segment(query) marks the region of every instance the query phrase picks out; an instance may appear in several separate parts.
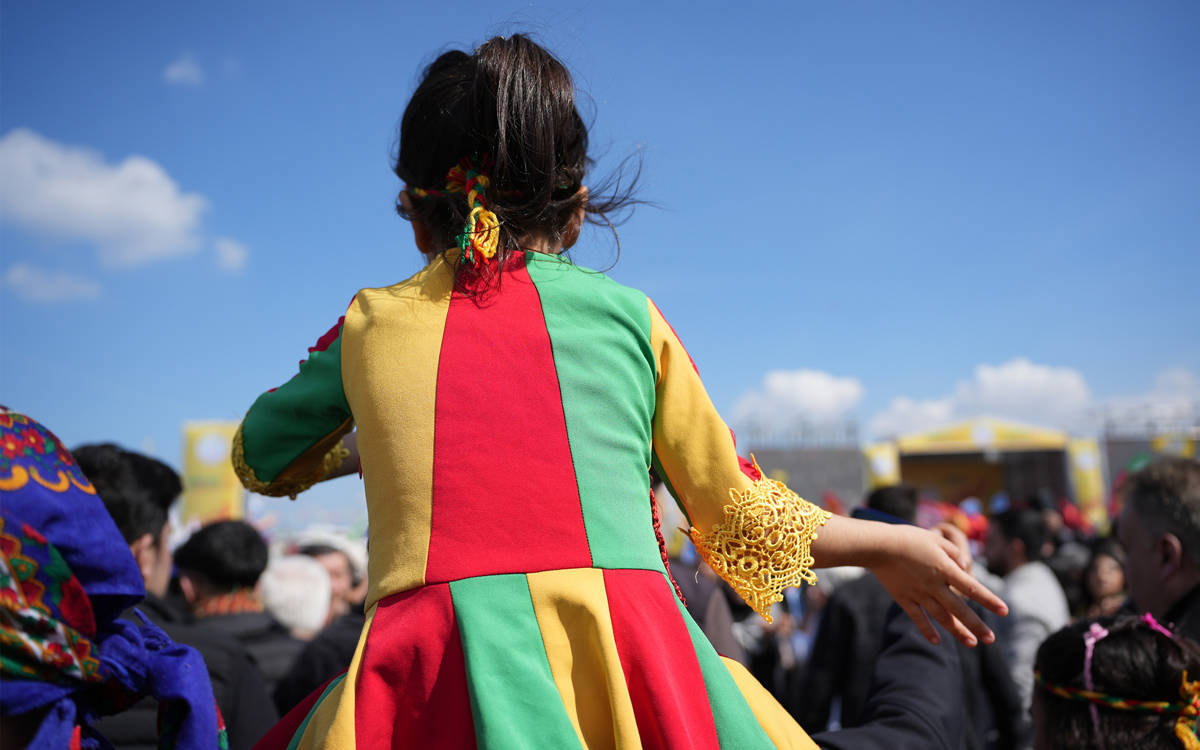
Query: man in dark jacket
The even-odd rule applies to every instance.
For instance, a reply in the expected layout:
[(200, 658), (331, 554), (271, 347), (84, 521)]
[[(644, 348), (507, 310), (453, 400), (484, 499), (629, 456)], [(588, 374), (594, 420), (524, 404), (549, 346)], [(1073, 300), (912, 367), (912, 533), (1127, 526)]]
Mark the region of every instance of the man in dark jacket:
[(874, 657), (860, 724), (851, 728), (814, 733), (811, 738), (824, 750), (958, 750), (973, 746), (969, 738), (972, 732), (971, 717), (965, 714), (960, 696), (973, 688), (964, 682), (957, 639), (935, 624), (940, 637), (939, 644), (931, 644), (898, 605), (893, 603), (886, 611), (879, 635), (879, 644)]
[(198, 625), (231, 635), (243, 644), (257, 663), (271, 691), (287, 673), (304, 643), (291, 635), (287, 628), (266, 611), (257, 591), (258, 581), (268, 564), (268, 547), (258, 531), (248, 523), (230, 520), (212, 523), (201, 528), (176, 550), (175, 559), (180, 585)]
[[(835, 718), (837, 725), (846, 728), (864, 725), (868, 720), (868, 697), (877, 660), (884, 646), (883, 632), (894, 600), (872, 574), (868, 573), (835, 589), (824, 612), (804, 680), (801, 703), (793, 708), (799, 721), (810, 733), (822, 730)], [(1008, 667), (997, 644), (980, 644), (972, 649), (950, 637), (958, 651), (957, 665), (965, 690), (950, 692), (943, 683), (932, 686), (944, 691), (943, 701), (954, 704), (965, 719), (961, 747), (971, 749), (1016, 747), (1022, 713), (1016, 688), (1008, 672)], [(914, 488), (903, 486), (879, 487), (866, 498), (866, 510), (855, 515), (892, 523), (914, 523), (918, 499)], [(996, 624), (989, 613), (973, 608), (995, 630)]]
[[(277, 717), (265, 684), (244, 648), (235, 639), (188, 624), (186, 615), (171, 607), (165, 599), (172, 569), (172, 557), (167, 541), (170, 531), (167, 513), (183, 489), (178, 475), (163, 462), (110, 444), (80, 446), (72, 453), (77, 463), (92, 483), (133, 554), (144, 580), (147, 596), (136, 608), (177, 642), (191, 646), (202, 654), (226, 725), (231, 750), (249, 749), (272, 725)], [(100, 721), (101, 732), (118, 748), (158, 748), (157, 705), (148, 699), (121, 714)]]
[(1117, 522), (1117, 534), (1127, 554), (1128, 586), (1134, 603), (1140, 611), (1148, 612), (1165, 624), (1172, 623), (1179, 632), (1195, 640), (1200, 640), (1200, 461), (1186, 458), (1169, 458), (1156, 461), (1130, 477), (1124, 492), (1124, 506)]

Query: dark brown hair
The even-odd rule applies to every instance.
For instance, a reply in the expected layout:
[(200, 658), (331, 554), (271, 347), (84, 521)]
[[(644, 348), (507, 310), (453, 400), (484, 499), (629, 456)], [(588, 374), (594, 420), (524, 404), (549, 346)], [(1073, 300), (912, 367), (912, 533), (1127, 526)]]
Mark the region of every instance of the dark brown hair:
[[(503, 268), (508, 256), (519, 248), (521, 238), (533, 235), (559, 242), (575, 211), (585, 203), (579, 189), (592, 162), (588, 154), (588, 130), (576, 107), (574, 86), (568, 70), (549, 52), (522, 34), (489, 39), (471, 54), (458, 50), (443, 53), (427, 68), (403, 115), (394, 172), (407, 186), (441, 191), (451, 168), (465, 158), (477, 166), (489, 159), (486, 205), (500, 219), (499, 268)], [(398, 213), (427, 225), (442, 248), (450, 248), (466, 223), (468, 208), (464, 195), (414, 197), (411, 217), (398, 202)], [(635, 202), (631, 194), (637, 174), (623, 188), (620, 176), (590, 193), (584, 206), (590, 222), (612, 224), (609, 214)], [(462, 267), (459, 275), (471, 273), (471, 266)]]
[[(1035, 666), (1044, 681), (1066, 688), (1084, 689), (1083, 667), (1085, 655), (1084, 635), (1094, 622), (1109, 630), (1108, 635), (1095, 643), (1091, 667), (1092, 678), (1095, 691), (1129, 700), (1187, 702), (1180, 695), (1181, 680), (1186, 669), (1190, 680), (1200, 675), (1200, 645), (1181, 635), (1169, 637), (1133, 615), (1084, 619), (1052, 634), (1039, 648)], [(1116, 709), (1102, 705), (1097, 707), (1099, 727), (1108, 748), (1158, 749), (1182, 747), (1174, 732), (1178, 714), (1160, 714)], [(1059, 697), (1038, 686), (1034, 700), (1041, 700), (1045, 724), (1044, 731), (1054, 748), (1070, 750), (1098, 747), (1088, 702)]]
[(1196, 564), (1200, 564), (1200, 461), (1180, 457), (1161, 458), (1132, 475), (1124, 489), (1125, 500), (1132, 505), (1147, 530), (1155, 534), (1170, 532), (1180, 539), (1185, 554)]

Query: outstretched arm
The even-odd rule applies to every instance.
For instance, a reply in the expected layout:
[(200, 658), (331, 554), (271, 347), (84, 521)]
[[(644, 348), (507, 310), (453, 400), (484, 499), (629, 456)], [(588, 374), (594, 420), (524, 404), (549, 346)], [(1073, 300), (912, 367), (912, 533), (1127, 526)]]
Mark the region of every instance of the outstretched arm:
[(934, 644), (940, 639), (930, 620), (930, 616), (969, 647), (976, 645), (978, 639), (986, 643), (994, 642), (994, 634), (967, 605), (963, 597), (971, 598), (998, 615), (1007, 615), (1007, 607), (1001, 600), (962, 568), (958, 546), (941, 534), (911, 526), (896, 525), (834, 516), (826, 524), (812, 545), (812, 554), (817, 568), (851, 564), (869, 568), (914, 622), (922, 634)]
[(330, 477), (334, 471), (345, 467), (349, 452), (342, 443), (343, 435), (353, 429), (352, 416), (344, 394), (341, 373), (341, 339), (343, 318), (321, 337), (300, 365), (297, 374), (284, 384), (260, 395), (247, 413), (234, 438), (232, 461), (237, 475), (247, 489), (265, 495), (294, 497), (315, 483)]
[(989, 629), (970, 611), (962, 597), (972, 598), (1001, 615), (1007, 612), (1002, 602), (962, 569), (964, 559), (957, 545), (935, 532), (834, 516), (797, 496), (781, 482), (765, 477), (756, 465), (738, 458), (732, 434), (715, 410), (686, 351), (657, 308), (649, 303), (651, 343), (656, 369), (655, 410), (652, 427), (654, 466), (686, 513), (691, 528), (687, 530), (702, 558), (765, 618), (786, 587), (817, 580), (812, 568), (858, 565), (870, 568), (931, 642), (939, 638), (929, 620), (931, 616), (967, 645), (994, 639)]

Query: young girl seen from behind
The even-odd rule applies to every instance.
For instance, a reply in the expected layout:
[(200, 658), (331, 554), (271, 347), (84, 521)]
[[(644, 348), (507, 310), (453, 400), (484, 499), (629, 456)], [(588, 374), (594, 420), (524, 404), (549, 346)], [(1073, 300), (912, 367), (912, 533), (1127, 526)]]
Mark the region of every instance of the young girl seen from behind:
[(645, 295), (571, 263), (562, 253), (577, 241), (582, 224), (628, 202), (628, 195), (596, 195), (587, 190), (588, 134), (575, 106), (573, 83), (562, 64), (527, 37), (493, 38), (473, 52), (445, 52), (428, 67), (403, 116), (395, 172), (405, 184), (397, 202), (428, 265), (413, 277), (390, 286), (362, 290), (289, 382), (257, 398), (234, 442), (234, 465), (247, 488), (265, 494), (292, 496), (341, 471), (355, 442), (368, 501), (370, 543), (368, 617), (351, 668), (285, 719), (270, 738), (281, 745), (356, 747), (733, 747), (812, 746), (802, 730), (740, 666), (719, 657), (676, 599), (660, 553), (650, 499), (649, 469), (655, 468), (685, 510), (699, 554), (764, 616), (786, 587), (815, 579), (813, 567), (860, 563), (871, 568), (928, 637), (938, 638), (926, 613), (965, 642), (992, 636), (951, 587), (1001, 613), (1004, 605), (964, 571), (970, 560), (934, 532), (834, 517), (799, 498), (737, 455), (731, 433), (715, 412), (689, 356), (658, 309)]

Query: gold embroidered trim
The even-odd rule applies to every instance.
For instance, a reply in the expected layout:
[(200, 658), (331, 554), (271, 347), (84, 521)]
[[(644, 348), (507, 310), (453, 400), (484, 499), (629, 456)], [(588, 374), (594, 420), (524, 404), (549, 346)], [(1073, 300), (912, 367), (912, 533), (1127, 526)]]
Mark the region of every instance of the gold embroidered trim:
[(280, 497), (286, 496), (295, 499), (297, 495), (329, 476), (335, 469), (339, 468), (351, 452), (341, 444), (340, 435), (349, 430), (339, 428), (336, 442), (323, 456), (314, 473), (293, 477), (288, 476), (287, 468), (281, 475), (271, 482), (265, 482), (259, 479), (253, 469), (245, 460), (242, 424), (234, 435), (232, 447), (232, 463), (236, 474), (244, 486), (250, 491), (267, 496)]
[(323, 456), (322, 464), (321, 479), (328, 477), (335, 471), (341, 467), (345, 459), (350, 456), (350, 452), (340, 440)]
[(773, 604), (782, 600), (784, 589), (804, 582), (815, 584), (817, 579), (812, 567), (811, 543), (818, 538), (817, 530), (831, 517), (830, 513), (802, 499), (780, 482), (764, 477), (742, 491), (730, 490), (731, 501), (723, 508), (723, 519), (706, 535), (693, 526), (688, 532), (702, 559), (719, 575), (763, 618), (772, 623), (770, 609)]

